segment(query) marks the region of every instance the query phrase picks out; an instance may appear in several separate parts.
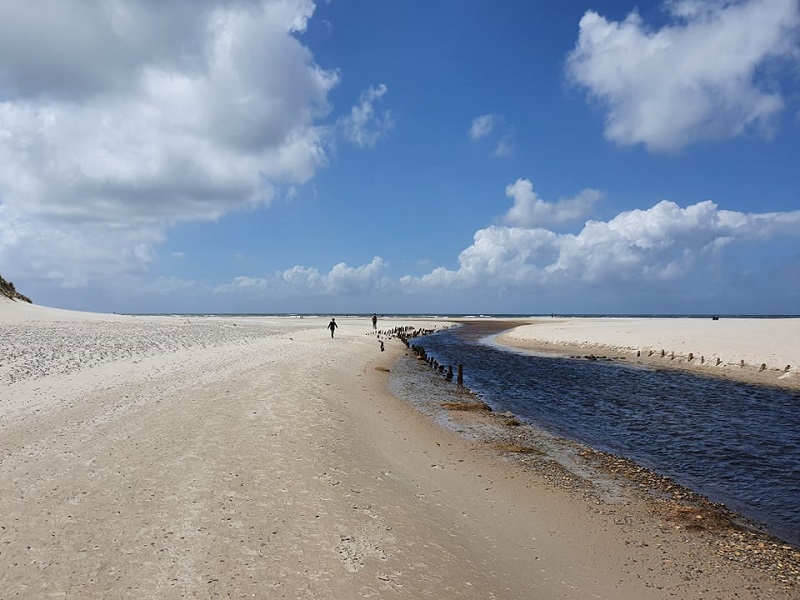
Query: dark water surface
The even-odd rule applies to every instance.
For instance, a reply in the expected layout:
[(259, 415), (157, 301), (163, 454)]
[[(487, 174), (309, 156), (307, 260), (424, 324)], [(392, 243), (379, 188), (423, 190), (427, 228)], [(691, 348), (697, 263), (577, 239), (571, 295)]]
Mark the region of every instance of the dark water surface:
[(486, 329), (478, 325), (465, 325), (414, 341), (442, 364), (464, 364), (464, 383), (497, 411), (511, 411), (520, 418), (553, 433), (632, 460), (670, 478), (752, 520), (762, 523), (769, 532), (800, 548), (800, 392), (748, 385), (716, 378), (707, 378), (676, 371), (659, 371), (626, 364), (536, 355), (493, 345)]

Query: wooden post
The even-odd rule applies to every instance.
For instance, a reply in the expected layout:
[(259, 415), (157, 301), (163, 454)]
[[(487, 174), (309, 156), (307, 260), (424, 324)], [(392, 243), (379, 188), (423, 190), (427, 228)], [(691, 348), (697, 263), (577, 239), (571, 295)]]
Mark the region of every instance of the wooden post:
[(457, 368), (457, 382), (459, 385), (463, 385), (463, 365), (458, 363)]

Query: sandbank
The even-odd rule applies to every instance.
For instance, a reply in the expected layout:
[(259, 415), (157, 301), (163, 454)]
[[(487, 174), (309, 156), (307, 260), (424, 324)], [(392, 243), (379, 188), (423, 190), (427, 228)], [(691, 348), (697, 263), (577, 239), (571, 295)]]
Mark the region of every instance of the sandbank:
[[(647, 503), (621, 483), (612, 498), (562, 484), (562, 479), (497, 451), (495, 446), (459, 436), (388, 392), (388, 378), (407, 350), (399, 340), (375, 333), (367, 318), (336, 318), (340, 326), (332, 340), (326, 328), (328, 317), (144, 317), (66, 314), (0, 300), (0, 596), (4, 598), (455, 598), (594, 598), (642, 600), (673, 598), (796, 598), (798, 581), (787, 566), (759, 568), (722, 551), (701, 529), (654, 514)], [(444, 327), (445, 320), (381, 319), (378, 326)], [(747, 537), (767, 550), (771, 542)]]
[(657, 367), (687, 369), (706, 375), (726, 377), (747, 382), (800, 389), (800, 318), (720, 318), (716, 321), (709, 318), (560, 318), (538, 319), (504, 333), (496, 338), (499, 343), (530, 350), (555, 352), (561, 354), (619, 359)]

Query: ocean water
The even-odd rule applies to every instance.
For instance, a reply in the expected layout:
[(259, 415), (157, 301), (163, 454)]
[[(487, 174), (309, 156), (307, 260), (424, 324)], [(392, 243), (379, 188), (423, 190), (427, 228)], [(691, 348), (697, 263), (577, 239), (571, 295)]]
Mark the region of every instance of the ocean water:
[(464, 364), (464, 383), (497, 411), (511, 411), (519, 418), (555, 434), (634, 461), (697, 492), (762, 525), (770, 533), (800, 548), (800, 393), (665, 370), (657, 370), (619, 363), (535, 355), (505, 348), (493, 343), (484, 326), (470, 324), (414, 340), (442, 364)]

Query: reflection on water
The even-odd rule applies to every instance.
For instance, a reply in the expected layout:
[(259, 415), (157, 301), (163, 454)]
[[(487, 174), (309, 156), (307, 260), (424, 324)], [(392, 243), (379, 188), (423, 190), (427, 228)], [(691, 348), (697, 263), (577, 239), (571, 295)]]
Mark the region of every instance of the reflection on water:
[(702, 377), (676, 371), (658, 371), (630, 365), (534, 355), (500, 347), (487, 339), (485, 330), (469, 325), (428, 336), (418, 342), (442, 364), (464, 364), (464, 383), (497, 411), (511, 411), (522, 419), (551, 432), (633, 460), (710, 498), (749, 518), (764, 524), (770, 532), (800, 547), (800, 393)]

